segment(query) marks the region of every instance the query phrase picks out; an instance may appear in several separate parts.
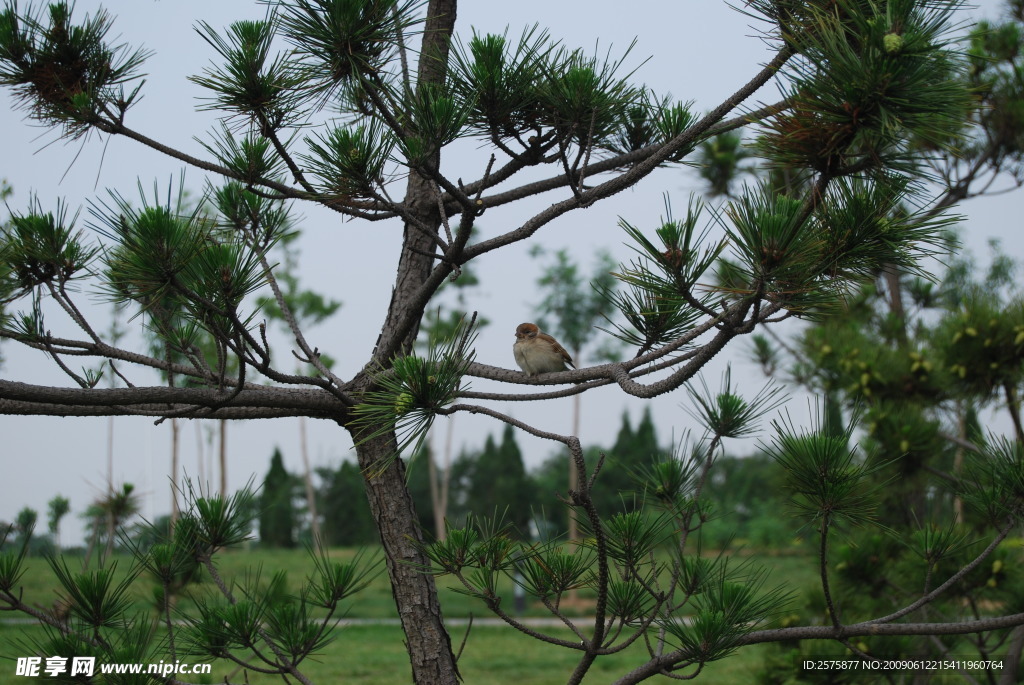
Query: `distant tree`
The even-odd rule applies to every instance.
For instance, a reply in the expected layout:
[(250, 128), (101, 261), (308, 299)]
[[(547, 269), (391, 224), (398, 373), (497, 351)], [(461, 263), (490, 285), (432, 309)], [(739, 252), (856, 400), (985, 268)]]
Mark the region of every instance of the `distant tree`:
[(460, 510), (463, 515), (474, 512), (486, 515), (494, 514), (496, 502), (493, 497), (497, 484), (495, 480), (498, 448), (493, 436), (488, 434), (480, 451), (463, 451), (458, 458), (453, 475), (458, 477)]
[(521, 451), (516, 441), (513, 426), (506, 426), (503, 432), (501, 442), (497, 443), (492, 436), (488, 435), (482, 450), (473, 456), (464, 455), (460, 458), (461, 484), (463, 491), (461, 501), (464, 511), (472, 512), (478, 516), (499, 517), (514, 528), (518, 535), (528, 535), (531, 513), (531, 506), (534, 500), (531, 486), (526, 474)]
[(661, 452), (649, 407), (645, 407), (640, 421), (635, 429), (632, 428), (628, 413), (624, 412), (621, 425), (614, 444), (608, 449), (601, 449), (600, 453), (604, 455), (601, 478), (596, 482), (594, 488), (595, 498), (602, 506), (615, 511), (625, 510), (631, 511), (642, 506), (642, 497), (638, 497), (636, 493), (639, 475)]
[(742, 162), (752, 157), (752, 153), (744, 147), (742, 133), (729, 131), (715, 136), (701, 143), (697, 150), (697, 167), (700, 177), (706, 182), (708, 195), (714, 197), (720, 196), (733, 197), (733, 186), (739, 174), (752, 172), (751, 166), (744, 166)]
[[(589, 278), (581, 273), (581, 268), (570, 256), (568, 250), (556, 251), (552, 263), (545, 266), (538, 281), (543, 297), (538, 309), (541, 313), (537, 322), (541, 329), (558, 339), (572, 357), (577, 368), (583, 364), (583, 350), (598, 332), (597, 326), (605, 321), (615, 310), (613, 295), (617, 282), (613, 274), (616, 265), (607, 252), (598, 252), (594, 269)], [(580, 431), (581, 411), (581, 394), (573, 394), (571, 435), (578, 436)], [(568, 490), (575, 491), (579, 485), (579, 473), (572, 460), (568, 459)], [(568, 534), (571, 541), (578, 539), (578, 525), (574, 509), (570, 509)], [(543, 255), (545, 250), (538, 247), (532, 251), (533, 256)], [(603, 353), (605, 360), (611, 355)]]
[(117, 531), (141, 511), (141, 503), (138, 495), (134, 489), (134, 485), (130, 483), (124, 483), (119, 490), (115, 489), (109, 494), (98, 502), (100, 510), (104, 512), (107, 523), (107, 536), (106, 545), (101, 565), (109, 559), (114, 549)]
[(102, 541), (102, 551), (98, 565), (102, 569), (113, 552), (117, 537), (118, 530), (140, 512), (140, 501), (132, 483), (125, 483), (119, 488), (110, 486), (107, 492), (95, 499), (81, 515), (85, 520), (89, 538), (89, 543), (83, 561), (83, 569), (88, 569), (94, 553)]
[(321, 478), (323, 482), (321, 508), (324, 519), (324, 534), (327, 544), (334, 546), (352, 546), (369, 544), (379, 540), (370, 510), (364, 496), (363, 474), (357, 464), (343, 459), (336, 470), (320, 469)]
[(532, 506), (536, 500), (527, 477), (521, 449), (515, 438), (515, 431), (511, 425), (505, 425), (502, 440), (498, 448), (495, 477), (501, 486), (495, 494), (497, 506), (507, 506), (506, 522), (512, 525), (520, 536), (528, 537)]
[(623, 410), (620, 428), (616, 436), (615, 442), (612, 448), (612, 452), (624, 452), (628, 450), (632, 444), (634, 439), (634, 433), (628, 411)]
[[(275, 296), (264, 296), (257, 299), (257, 303), (269, 320), (277, 321), (288, 334), (292, 333), (292, 326), (307, 328), (322, 322), (338, 311), (342, 303), (310, 290), (301, 288), (298, 276), (297, 250), (294, 243), (299, 235), (299, 231), (290, 231), (281, 241), (284, 263), (279, 269)], [(323, 543), (320, 527), (320, 514), (317, 507), (316, 490), (314, 486), (308, 447), (308, 432), (306, 416), (299, 416), (300, 455), (303, 463), (303, 481), (309, 514), (311, 535), (315, 546)], [(320, 353), (319, 358), (324, 367), (331, 368), (333, 360)], [(312, 371), (311, 365), (306, 364), (300, 371)], [(278, 297), (286, 304), (283, 309), (278, 303)]]
[(105, 513), (99, 505), (98, 501), (94, 501), (88, 505), (85, 511), (80, 514), (81, 518), (85, 520), (88, 542), (82, 564), (83, 571), (88, 569), (94, 553), (100, 542), (103, 531)]
[(634, 461), (639, 462), (644, 459), (651, 461), (661, 448), (649, 405), (645, 407), (635, 431), (633, 445)]
[[(450, 339), (457, 335), (468, 314), (466, 310), (466, 290), (479, 285), (479, 279), (469, 265), (463, 267), (459, 278), (455, 281), (447, 280), (438, 289), (424, 313), (417, 345), (420, 350), (425, 350), (438, 341)], [(454, 428), (456, 416), (447, 416), (444, 442), (440, 450), (435, 448), (437, 431), (436, 426), (431, 429), (428, 440), (430, 457), (426, 462), (425, 481), (429, 485), (430, 509), (433, 515), (433, 524), (425, 529), (432, 529), (438, 540), (446, 539), (446, 524), (451, 488), (452, 450)], [(491, 323), (487, 318), (477, 315), (476, 320), (477, 330)], [(456, 293), (453, 304), (442, 304), (452, 292)], [(416, 503), (417, 511), (422, 522), (424, 509)], [(440, 451), (441, 463), (436, 460)], [(414, 493), (413, 500), (418, 501)]]
[(14, 529), (18, 536), (19, 543), (25, 545), (29, 540), (37, 523), (38, 515), (37, 511), (31, 508), (26, 506), (17, 514), (14, 525)]
[(438, 473), (436, 468), (430, 468), (430, 464), (434, 462), (433, 452), (428, 441), (424, 441), (406, 462), (407, 484), (415, 506), (421, 529), (432, 538), (443, 538), (443, 517), (441, 521), (441, 534), (437, 526), (437, 520), (434, 509), (436, 502), (435, 498), (439, 489), (437, 486), (432, 486), (431, 480), (443, 475)]
[(707, 544), (717, 548), (723, 548), (739, 540), (760, 548), (786, 549), (798, 538), (801, 525), (792, 515), (785, 489), (783, 476), (772, 459), (767, 454), (759, 453), (743, 457), (725, 454), (718, 459), (710, 476), (705, 514), (709, 519), (707, 527), (702, 530)]
[(62, 518), (70, 512), (70, 503), (68, 499), (60, 495), (57, 495), (48, 502), (48, 527), (50, 532), (53, 536), (55, 548), (59, 552), (61, 548), (60, 527)]
[(294, 477), (285, 470), (280, 449), (275, 448), (271, 460), (269, 469), (264, 479), (260, 497), (259, 534), (261, 543), (268, 547), (278, 547), (291, 548), (295, 546), (296, 513), (293, 498), (295, 483)]

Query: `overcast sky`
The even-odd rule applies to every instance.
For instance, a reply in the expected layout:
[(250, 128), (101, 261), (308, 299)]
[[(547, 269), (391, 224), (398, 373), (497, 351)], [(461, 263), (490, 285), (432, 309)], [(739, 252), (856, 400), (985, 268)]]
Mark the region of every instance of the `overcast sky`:
[[(617, 1), (521, 0), (515, 3), (467, 0), (460, 5), (458, 32), (518, 33), (536, 21), (569, 46), (621, 54), (636, 37), (637, 45), (625, 61), (639, 80), (677, 100), (694, 100), (698, 111), (712, 108), (755, 74), (770, 53), (747, 18), (718, 0), (663, 3), (656, 0)], [(237, 19), (263, 17), (265, 6), (251, 0), (116, 0), (104, 3), (78, 0), (77, 16), (103, 5), (116, 17), (115, 31), (123, 41), (155, 51), (145, 65), (144, 100), (127, 114), (127, 125), (182, 151), (206, 157), (195, 137), (204, 137), (216, 122), (213, 113), (195, 111), (202, 89), (186, 80), (208, 65), (214, 54), (191, 27), (200, 20), (220, 28)], [(350, 377), (369, 357), (390, 295), (401, 231), (400, 223), (342, 222), (337, 214), (301, 206), (295, 208), (302, 217), (301, 276), (304, 285), (343, 302), (340, 313), (308, 335), (310, 342), (336, 359), (341, 377)], [(125, 139), (90, 136), (86, 141), (67, 144), (13, 110), (8, 91), (0, 91), (0, 173), (16, 190), (9, 207), (23, 212), (33, 192), (47, 208), (63, 197), (74, 210), (114, 189), (135, 199), (140, 181), (151, 195), (154, 181), (162, 190), (183, 171), (182, 164)], [(5, 469), (0, 484), (0, 520), (12, 520), (24, 505), (38, 510), (43, 531), (47, 501), (57, 492), (71, 498), (73, 516), (66, 523), (65, 544), (80, 541), (82, 527), (77, 515), (104, 489), (108, 419), (0, 416), (0, 451)], [(574, 211), (543, 229), (537, 242), (552, 250), (567, 247), (589, 269), (595, 250), (605, 248), (618, 259), (630, 259), (618, 218), (651, 231), (664, 213), (663, 195), (669, 193), (677, 214), (684, 212), (689, 194), (700, 189), (693, 174), (675, 169), (657, 172), (638, 187), (584, 210)], [(515, 368), (510, 348), (517, 323), (536, 319), (538, 264), (526, 254), (532, 242), (488, 254), (473, 264), (483, 283), (469, 294), (467, 305), (492, 321), (477, 340), (478, 361)], [(132, 482), (144, 496), (144, 513), (150, 518), (168, 511), (169, 427), (138, 417), (114, 419), (115, 483)], [(680, 390), (645, 404), (610, 387), (584, 395), (582, 440), (586, 444), (611, 444), (625, 409), (636, 419), (650, 405), (663, 441), (690, 428), (693, 420), (680, 408), (686, 394)], [(232, 490), (264, 475), (274, 446), (282, 448), (288, 469), (299, 473), (298, 420), (232, 423), (228, 428), (229, 483)], [(1024, 258), (1019, 238), (1021, 195), (1014, 194), (965, 204), (963, 234), (967, 247), (985, 260), (989, 237), (1001, 238), (1008, 254)], [(67, 385), (69, 380), (42, 354), (5, 342), (1, 377), (28, 382)], [(315, 466), (330, 466), (354, 457), (347, 433), (332, 423), (310, 422), (310, 452)], [(549, 402), (496, 407), (548, 431), (570, 432), (570, 399)], [(727, 362), (752, 396), (764, 381), (757, 368), (746, 362), (748, 342), (736, 341), (706, 371), (708, 384), (715, 387)], [(489, 211), (478, 221), (482, 238), (505, 231), (569, 192), (550, 193), (528, 205)], [(474, 179), (482, 175), (489, 152), (472, 142), (445, 154), (448, 178)], [(455, 448), (480, 446), (485, 435), (502, 429), (489, 419), (460, 415), (456, 422)], [(191, 476), (199, 473), (197, 442), (205, 439), (194, 421), (185, 423), (182, 434), (182, 465)], [(554, 450), (550, 443), (521, 438), (528, 466), (536, 466)], [(970, 11), (971, 16), (996, 18), (1000, 3), (986, 0)], [(96, 300), (93, 323), (100, 329), (109, 325), (108, 306)], [(187, 170), (186, 186), (199, 192), (205, 179), (199, 171)], [(751, 106), (778, 99), (774, 84), (761, 91)], [(156, 382), (138, 374), (138, 384)], [(207, 465), (213, 448), (205, 446)], [(806, 408), (790, 406), (797, 416)], [(476, 380), (474, 390), (488, 387)]]

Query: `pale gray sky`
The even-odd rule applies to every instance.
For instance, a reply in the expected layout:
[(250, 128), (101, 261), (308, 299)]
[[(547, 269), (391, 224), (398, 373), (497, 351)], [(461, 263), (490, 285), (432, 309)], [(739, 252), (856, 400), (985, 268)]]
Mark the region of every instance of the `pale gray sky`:
[[(464, 0), (459, 11), (459, 33), (508, 31), (512, 37), (537, 22), (568, 46), (622, 52), (635, 37), (639, 41), (625, 63), (638, 68), (636, 79), (679, 100), (695, 100), (697, 110), (711, 108), (753, 76), (769, 54), (747, 18), (718, 0), (680, 1), (635, 0), (626, 5), (608, 0), (521, 0), (515, 3)], [(198, 156), (207, 156), (193, 137), (204, 137), (216, 121), (213, 114), (194, 110), (203, 91), (186, 79), (206, 67), (214, 53), (192, 28), (199, 19), (220, 28), (237, 19), (263, 17), (265, 8), (252, 0), (115, 0), (103, 3), (78, 0), (78, 15), (104, 5), (116, 17), (115, 30), (124, 41), (156, 51), (146, 64), (145, 99), (127, 115), (128, 125), (162, 142)], [(344, 302), (338, 315), (309, 334), (310, 342), (336, 359), (343, 378), (361, 367), (372, 349), (393, 282), (401, 224), (342, 222), (336, 214), (300, 205), (303, 285)], [(183, 165), (124, 139), (91, 138), (67, 145), (12, 110), (7, 90), (0, 92), (0, 130), (4, 131), (0, 172), (16, 189), (10, 208), (23, 211), (32, 192), (49, 208), (61, 197), (73, 208), (84, 207), (89, 198), (106, 199), (106, 188), (118, 189), (127, 198), (137, 197), (137, 181), (151, 193), (155, 181), (164, 193), (170, 178), (179, 176)], [(71, 498), (73, 516), (67, 521), (65, 543), (80, 540), (82, 528), (77, 516), (105, 484), (107, 419), (0, 416), (0, 448), (4, 466), (0, 492), (0, 520), (12, 520), (24, 505), (38, 509), (44, 529), (46, 503), (56, 492)], [(691, 173), (665, 169), (638, 186), (588, 209), (573, 212), (543, 229), (538, 242), (551, 249), (570, 248), (577, 260), (590, 265), (595, 249), (606, 248), (621, 260), (631, 255), (617, 224), (620, 216), (643, 228), (653, 228), (664, 213), (663, 194), (670, 193), (677, 214), (685, 210), (689, 194), (700, 189)], [(466, 303), (492, 321), (479, 337), (476, 354), (483, 363), (515, 367), (510, 349), (516, 324), (536, 318), (538, 265), (526, 255), (529, 245), (517, 245), (488, 255), (474, 264), (483, 282)], [(169, 427), (141, 418), (116, 418), (115, 423), (115, 482), (132, 482), (145, 497), (144, 512), (149, 518), (168, 511)], [(300, 471), (297, 420), (232, 423), (228, 437), (230, 487), (240, 487), (253, 476), (260, 482), (275, 444), (281, 447), (289, 470)], [(1020, 195), (973, 201), (964, 207), (967, 246), (983, 258), (988, 237), (1001, 237), (1007, 253), (1024, 258), (1018, 236)], [(583, 397), (583, 443), (610, 444), (625, 408), (636, 418), (646, 404), (609, 387)], [(69, 380), (43, 354), (4, 343), (2, 377), (27, 382), (69, 385)], [(348, 434), (333, 424), (310, 422), (310, 451), (315, 465), (331, 465), (351, 456)], [(571, 400), (496, 407), (546, 430), (569, 432)], [(758, 368), (746, 362), (746, 340), (728, 346), (707, 372), (708, 384), (715, 388), (726, 362), (751, 395), (764, 383)], [(488, 211), (479, 222), (483, 236), (507, 230), (567, 193), (559, 190), (526, 205)], [(693, 421), (679, 407), (686, 393), (679, 391), (650, 402), (663, 441), (688, 429)], [(477, 178), (485, 168), (488, 151), (471, 141), (445, 154), (448, 177)], [(502, 427), (483, 417), (458, 416), (455, 447), (482, 445), (483, 436)], [(198, 474), (195, 421), (182, 432), (182, 464), (190, 475)], [(521, 437), (528, 465), (536, 465), (554, 449), (549, 444)], [(995, 18), (1000, 3), (984, 0), (970, 14)], [(109, 306), (96, 303), (93, 324), (107, 326)], [(196, 170), (187, 170), (187, 187), (199, 191), (205, 177)], [(768, 86), (751, 105), (777, 100), (775, 86)], [(57, 317), (47, 321), (58, 334)], [(139, 375), (136, 383), (156, 382)], [(289, 354), (282, 343), (277, 355)]]

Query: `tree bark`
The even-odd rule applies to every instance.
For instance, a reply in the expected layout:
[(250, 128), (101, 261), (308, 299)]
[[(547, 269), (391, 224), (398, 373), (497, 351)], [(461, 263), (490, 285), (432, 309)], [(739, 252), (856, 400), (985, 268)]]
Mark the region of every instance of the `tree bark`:
[[(423, 540), (412, 498), (406, 484), (404, 464), (398, 456), (395, 431), (361, 443), (360, 431), (352, 430), (353, 436), (370, 506), (383, 546), (394, 599), (405, 634), (414, 682), (420, 685), (451, 685), (460, 679), (449, 636), (444, 626), (434, 578), (417, 567), (428, 564), (428, 559), (416, 546)], [(404, 202), (407, 211), (419, 222), (420, 228), (406, 221), (393, 294), (374, 354), (375, 361), (387, 366), (395, 356), (410, 352), (418, 333), (423, 304), (415, 301), (415, 294), (428, 278), (435, 264), (436, 244), (423, 228), (438, 231), (442, 222), (437, 201), (439, 190), (435, 181), (415, 170), (410, 170)], [(454, 29), (457, 0), (429, 0), (419, 61), (417, 88), (444, 82), (446, 73), (450, 39)], [(372, 383), (367, 374), (360, 374), (352, 383), (360, 391), (366, 391)], [(426, 163), (434, 168), (440, 168), (440, 152)]]
[(413, 681), (419, 685), (452, 685), (460, 680), (449, 636), (445, 628), (433, 577), (418, 568), (430, 562), (417, 546), (423, 540), (412, 498), (406, 485), (404, 462), (397, 456), (397, 443), (393, 433), (359, 444), (356, 449), (371, 509), (383, 546), (394, 599), (404, 631), (412, 668)]

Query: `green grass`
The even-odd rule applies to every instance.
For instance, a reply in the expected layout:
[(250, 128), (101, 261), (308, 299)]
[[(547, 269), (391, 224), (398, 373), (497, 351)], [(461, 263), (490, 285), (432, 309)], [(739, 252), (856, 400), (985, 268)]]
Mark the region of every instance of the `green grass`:
[[(539, 642), (506, 626), (485, 626), (478, 624), (471, 630), (460, 664), (466, 683), (532, 685), (565, 682), (580, 655), (575, 651)], [(336, 639), (302, 669), (313, 681), (375, 684), (409, 682), (409, 668), (400, 628), (396, 625), (353, 625), (336, 632)], [(289, 590), (297, 591), (306, 576), (313, 572), (312, 563), (303, 551), (271, 550), (232, 550), (217, 556), (222, 577), (239, 581), (258, 567), (265, 582), (277, 571), (287, 572)], [(796, 589), (804, 588), (817, 576), (813, 560), (804, 556), (757, 555), (751, 558), (744, 554), (732, 562), (751, 561), (770, 570), (766, 587), (782, 585)], [(364, 619), (392, 619), (397, 616), (386, 574), (381, 573), (344, 608), (346, 617)], [(754, 647), (707, 666), (699, 679), (716, 683), (749, 683), (752, 670), (761, 663), (764, 647)], [(44, 560), (30, 559), (22, 581), (25, 602), (34, 606), (50, 606), (57, 598), (57, 580)], [(639, 642), (623, 653), (600, 658), (591, 670), (586, 683), (606, 683), (646, 661), (646, 650)], [(445, 618), (490, 616), (480, 602), (449, 589), (456, 581), (448, 576), (437, 579)], [(41, 627), (0, 624), (0, 657), (26, 656), (27, 650), (16, 641), (44, 635)], [(152, 582), (140, 580), (132, 587), (137, 609), (144, 610), (152, 606)], [(224, 676), (231, 676), (231, 682), (245, 682), (245, 677), (228, 664), (217, 664), (211, 682), (224, 682)], [(14, 661), (0, 661), (0, 684), (31, 681), (14, 677)], [(282, 683), (280, 678), (249, 673), (248, 683)], [(452, 642), (457, 650), (466, 630), (464, 625), (451, 626)], [(538, 602), (528, 607), (527, 616), (549, 616)], [(352, 559), (355, 550), (331, 550), (332, 558)], [(126, 557), (118, 559), (118, 575), (127, 572), (130, 560)], [(212, 594), (216, 589), (208, 579), (195, 591)], [(591, 610), (584, 594), (576, 613), (587, 614)], [(177, 607), (187, 613), (193, 602), (184, 598)], [(560, 637), (568, 637), (568, 631), (560, 628), (548, 631)], [(506, 607), (511, 606), (511, 585), (508, 581)], [(68, 559), (69, 566), (76, 571), (75, 559)], [(4, 619), (15, 616), (9, 613), (0, 615)], [(379, 553), (374, 559), (383, 567)]]
[[(229, 550), (218, 553), (215, 559), (221, 576), (226, 580), (240, 582), (250, 574), (258, 572), (266, 583), (275, 572), (285, 571), (289, 589), (296, 591), (313, 572), (313, 563), (303, 550), (261, 550)], [(784, 585), (802, 589), (817, 578), (817, 569), (811, 557), (799, 555), (750, 554), (743, 552), (731, 557), (731, 563), (750, 562), (769, 571), (766, 586)], [(377, 572), (369, 586), (354, 596), (346, 606), (346, 616), (354, 618), (396, 618), (397, 614), (381, 556), (370, 550)], [(58, 583), (46, 560), (33, 558), (25, 561), (25, 572), (21, 580), (24, 596), (29, 604), (45, 606), (53, 604), (58, 598)], [(447, 617), (466, 617), (472, 613), (479, 616), (487, 612), (482, 603), (453, 589), (459, 582), (450, 576), (442, 576), (437, 579), (443, 609)], [(153, 606), (153, 582), (143, 575), (132, 587), (137, 611)], [(208, 595), (217, 593), (215, 585), (204, 572), (201, 583), (189, 591)], [(115, 578), (120, 578), (128, 571), (132, 560), (127, 556), (118, 556)], [(336, 549), (329, 552), (332, 559), (351, 560), (358, 552), (353, 549)], [(529, 605), (525, 615), (543, 617), (550, 615), (539, 602)], [(511, 602), (513, 583), (506, 578), (501, 588), (507, 597), (506, 606)], [(81, 560), (71, 557), (67, 562), (71, 572), (79, 572)], [(179, 610), (187, 612), (194, 606), (190, 599), (183, 598), (178, 605)], [(565, 610), (570, 616), (587, 614), (588, 606), (584, 605), (578, 610)]]
[[(556, 646), (541, 643), (512, 629), (486, 626), (473, 628), (459, 663), (465, 683), (472, 685), (552, 685), (564, 683), (576, 664), (579, 654)], [(305, 662), (300, 670), (314, 682), (362, 685), (393, 685), (412, 681), (400, 627), (389, 625), (346, 626), (337, 633), (337, 639), (311, 661)], [(727, 659), (707, 665), (700, 678), (705, 682), (727, 685), (750, 682), (753, 670), (760, 663), (763, 647), (755, 646), (741, 651)], [(623, 653), (601, 658), (595, 663), (584, 682), (593, 684), (608, 683), (642, 663), (646, 654), (641, 646), (635, 646)], [(16, 643), (44, 635), (40, 627), (0, 626), (0, 655), (14, 657), (28, 653)], [(210, 676), (187, 678), (192, 682), (223, 683), (226, 676), (233, 682), (247, 682), (231, 663), (216, 662)], [(32, 683), (36, 681), (15, 676), (15, 661), (0, 658), (0, 685)], [(280, 677), (248, 673), (247, 680), (252, 685), (266, 685), (283, 682)], [(453, 633), (453, 641), (460, 643), (464, 627)], [(552, 631), (559, 637), (567, 637), (568, 630)]]

